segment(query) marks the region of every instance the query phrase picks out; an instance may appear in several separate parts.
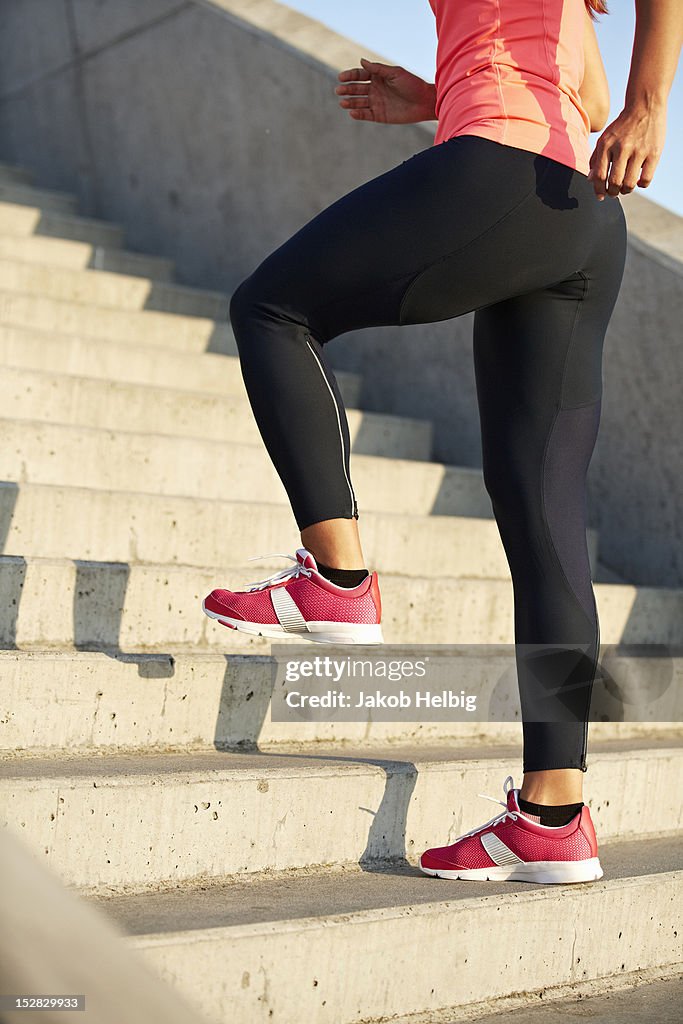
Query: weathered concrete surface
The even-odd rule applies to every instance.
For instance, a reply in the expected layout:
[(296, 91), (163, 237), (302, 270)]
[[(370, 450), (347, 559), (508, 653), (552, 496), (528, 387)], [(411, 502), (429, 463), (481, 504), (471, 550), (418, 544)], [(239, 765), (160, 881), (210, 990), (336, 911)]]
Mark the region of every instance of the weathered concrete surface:
[[(636, 242), (629, 247), (622, 293), (615, 309), (606, 346), (603, 421), (595, 457), (591, 496), (596, 513), (594, 520), (606, 541), (603, 556), (607, 564), (617, 566), (626, 578), (653, 582), (680, 581), (683, 577), (683, 521), (680, 511), (683, 506), (683, 407), (680, 390), (683, 350), (683, 264)], [(676, 221), (677, 243), (683, 247), (683, 218), (668, 214), (666, 222)], [(652, 527), (659, 536), (651, 542), (646, 536)]]
[[(289, 873), (226, 880), (207, 886), (168, 888), (157, 893), (135, 893), (106, 896), (92, 894), (92, 902), (101, 907), (131, 935), (170, 935), (200, 927), (217, 928), (322, 919), (326, 916), (428, 906), (434, 902), (456, 910), (476, 900), (518, 903), (521, 897), (551, 902), (574, 892), (586, 904), (588, 894), (602, 890), (611, 882), (646, 880), (651, 874), (679, 873), (682, 866), (681, 847), (674, 837), (648, 838), (641, 842), (636, 840), (604, 843), (600, 851), (606, 879), (588, 886), (535, 885), (521, 882), (490, 882), (429, 879), (409, 866), (398, 866), (389, 871), (368, 872), (355, 869), (336, 871)], [(244, 896), (251, 890), (255, 898), (257, 888), (259, 899)]]
[(31, 185), (33, 181), (31, 172), (14, 164), (10, 164), (0, 163), (0, 182), (7, 183), (11, 183), (27, 185)]
[[(291, 534), (291, 511), (284, 506), (240, 501), (217, 501), (80, 487), (66, 487), (0, 483), (0, 520), (10, 519), (3, 538), (3, 555), (77, 559), (106, 562), (142, 562), (210, 566), (237, 557), (251, 545), (254, 550), (264, 550)], [(421, 517), (402, 513), (400, 507), (389, 513), (366, 511), (364, 518), (364, 551), (367, 563), (379, 571), (407, 576), (509, 578), (509, 568), (495, 522), (490, 518), (474, 518), (461, 515)], [(421, 538), (420, 559), (416, 560), (411, 540), (419, 530)], [(274, 563), (273, 558), (263, 561), (255, 571), (262, 576)], [(592, 558), (596, 560), (597, 537), (590, 536)]]
[[(518, 749), (522, 732), (506, 699), (515, 689), (515, 674), (505, 675), (511, 660), (511, 647), (499, 651), (499, 669), (487, 674), (472, 670), (465, 661), (453, 681), (501, 710), (501, 721), (338, 721), (272, 721), (270, 711), (273, 686), (271, 662), (267, 656), (178, 651), (168, 647), (150, 655), (64, 650), (44, 651), (0, 651), (0, 675), (3, 685), (0, 706), (0, 753), (39, 752), (181, 751), (258, 745), (261, 750), (298, 749), (314, 754), (331, 747), (344, 755), (351, 744), (364, 749), (381, 744), (507, 744)], [(639, 740), (665, 747), (682, 734), (683, 656), (666, 659), (658, 649), (625, 660), (613, 649), (602, 647), (601, 666), (629, 686), (630, 701), (619, 706), (602, 682), (593, 689), (590, 743)]]
[(225, 295), (171, 283), (111, 272), (99, 267), (97, 273), (56, 265), (47, 265), (10, 258), (0, 258), (0, 290), (20, 293), (24, 295), (42, 296), (76, 304), (89, 304), (106, 307), (115, 307), (119, 310), (139, 310), (150, 309), (185, 315), (226, 320), (228, 305)]
[(155, 281), (172, 282), (174, 272), (172, 262), (163, 258), (143, 255), (62, 238), (51, 238), (38, 235), (20, 236), (0, 235), (0, 260), (10, 259), (52, 267), (67, 267), (73, 270), (97, 269), (114, 273), (148, 277)]
[[(0, 642), (6, 646), (79, 647), (110, 647), (130, 651), (189, 645), (235, 653), (266, 653), (270, 646), (262, 639), (228, 630), (201, 614), (201, 599), (216, 587), (252, 582), (242, 567), (195, 568), (186, 566), (127, 563), (75, 562), (71, 560), (0, 556)], [(468, 644), (513, 642), (513, 592), (508, 580), (408, 577), (382, 575), (383, 631), (386, 643)], [(623, 585), (597, 584), (595, 588), (603, 643), (679, 645), (683, 642), (683, 592), (675, 590), (639, 588)], [(313, 654), (320, 646), (311, 644)]]
[[(476, 796), (482, 792), (499, 795), (503, 778), (511, 771), (521, 779), (520, 752), (482, 747), (462, 752), (423, 747), (401, 750), (371, 749), (362, 753), (236, 754), (227, 753), (125, 756), (0, 762), (0, 826), (19, 826), (25, 842), (67, 883), (98, 890), (175, 885), (191, 879), (403, 859), (413, 863), (425, 847), (449, 842), (494, 815)], [(620, 747), (605, 754), (593, 747), (588, 795), (599, 838), (633, 838), (680, 830), (683, 816), (679, 795), (683, 779), (683, 743), (658, 749)]]
[[(511, 1024), (555, 1024), (561, 1022), (586, 1022), (590, 1024), (645, 1024), (654, 1020), (659, 1024), (677, 1024), (680, 1020), (680, 1009), (683, 1004), (683, 974), (663, 980), (640, 984), (627, 990), (600, 993), (597, 985), (594, 994), (562, 1000), (549, 1005), (545, 999), (540, 999), (527, 1007), (505, 1011), (505, 1020)], [(497, 1013), (477, 1017), (478, 1024), (502, 1024), (501, 1015)]]
[[(23, 485), (0, 484), (0, 509), (6, 510), (11, 502), (11, 522), (4, 538), (3, 554), (111, 562), (127, 562), (208, 566), (226, 563), (250, 547), (264, 552), (292, 534), (291, 511), (283, 504), (276, 506), (245, 501), (216, 501), (77, 487)], [(444, 516), (421, 517), (401, 514), (398, 510), (393, 513), (365, 512), (364, 551), (367, 562), (379, 571), (406, 576), (509, 578), (509, 569), (494, 519)], [(273, 568), (281, 568), (284, 560), (269, 558), (251, 568), (257, 578), (263, 578)], [(419, 530), (421, 537), (420, 559), (416, 559), (410, 541)]]
[[(285, 490), (262, 446), (197, 437), (92, 428), (37, 421), (0, 419), (5, 445), (0, 451), (0, 478), (11, 481), (190, 496), (212, 499), (283, 504), (286, 500)], [(361, 509), (427, 516), (450, 515), (490, 516), (491, 508), (479, 471), (408, 459), (389, 459), (359, 453), (353, 457), (354, 485)], [(290, 530), (294, 531), (294, 520), (289, 511)]]
[(54, 190), (43, 190), (32, 187), (28, 187), (20, 183), (0, 182), (0, 202), (40, 207), (42, 210), (67, 214), (76, 212), (77, 204), (75, 196)]
[[(229, 397), (198, 391), (167, 388), (62, 374), (56, 374), (5, 366), (0, 381), (0, 404), (5, 418), (31, 419), (117, 430), (123, 424), (132, 431), (191, 436), (210, 435), (211, 439), (260, 445), (261, 438), (244, 392)], [(353, 452), (424, 461), (430, 459), (432, 446), (432, 424), (426, 421), (349, 409), (347, 415)]]
[(123, 240), (123, 228), (108, 222), (95, 220), (54, 211), (47, 211), (37, 206), (4, 202), (0, 202), (0, 231), (2, 235), (11, 239), (31, 237), (35, 235), (75, 240), (98, 246), (113, 248), (121, 247)]
[[(216, 1019), (226, 1012), (244, 1021), (323, 1022), (331, 1018), (325, 1006), (333, 1007), (337, 1020), (348, 1022), (423, 1011), (427, 1020), (441, 1010), (460, 1008), (499, 996), (524, 993), (529, 1000), (538, 990), (641, 970), (665, 970), (680, 957), (679, 926), (680, 847), (665, 841), (605, 845), (601, 853), (606, 867), (606, 880), (587, 886), (532, 887), (519, 883), (490, 884), (447, 882), (418, 878), (413, 869), (387, 874), (353, 871), (291, 878), (251, 879), (190, 892), (183, 888), (168, 893), (96, 901), (135, 936), (134, 943), (165, 978), (193, 997)], [(439, 956), (421, 955), (438, 948)]]
[[(247, 272), (314, 214), (344, 193), (432, 144), (433, 126), (381, 126), (355, 123), (339, 108), (333, 92), (337, 70), (356, 63), (364, 49), (272, 0), (150, 0), (112, 4), (35, 0), (13, 7), (0, 50), (0, 126), (4, 157), (23, 161), (48, 185), (76, 189), (88, 212), (121, 219), (134, 246), (176, 259), (182, 280), (230, 291)], [(677, 382), (681, 376), (679, 335), (681, 268), (662, 273), (657, 259), (632, 247), (624, 284), (606, 346), (604, 424), (591, 471), (590, 517), (610, 537), (609, 564), (636, 582), (670, 584), (683, 582), (683, 543), (675, 510), (681, 505), (681, 455), (670, 439), (681, 436)], [(329, 352), (335, 365), (353, 370), (381, 365), (382, 373), (367, 375), (362, 403), (369, 408), (435, 419), (437, 457), (475, 467), (481, 460), (471, 358), (471, 316), (445, 324), (363, 332), (332, 341)], [(635, 205), (629, 223), (661, 251), (680, 256), (681, 220), (640, 196), (623, 201)], [(633, 365), (644, 354), (644, 334), (655, 340), (636, 374)]]
[[(232, 330), (225, 318), (213, 319), (227, 303), (223, 297), (208, 298), (210, 316), (201, 315), (200, 310), (206, 307), (207, 299), (188, 290), (184, 292), (193, 311), (189, 313), (164, 312), (172, 295), (183, 296), (183, 289), (160, 282), (146, 282), (131, 278), (136, 284), (131, 287), (132, 299), (136, 291), (145, 293), (145, 308), (126, 308), (75, 301), (71, 298), (61, 299), (38, 293), (23, 292), (12, 287), (0, 289), (0, 323), (39, 331), (54, 330), (61, 334), (84, 335), (93, 338), (134, 341), (167, 349), (202, 354), (208, 350), (218, 353), (234, 354), (236, 350)], [(64, 275), (75, 274), (87, 280), (88, 272), (63, 271)], [(27, 271), (41, 270), (26, 264)], [(113, 283), (113, 295), (121, 285)], [(110, 274), (109, 279), (119, 278), (117, 274)]]
[[(164, 387), (188, 389), (222, 396), (243, 394), (244, 388), (237, 358), (227, 358), (217, 353), (195, 352), (165, 347), (161, 359), (158, 345), (142, 343), (132, 339), (120, 342), (90, 336), (86, 333), (61, 334), (54, 330), (43, 330), (0, 324), (0, 358), (6, 365), (108, 381), (129, 382)], [(356, 375), (341, 371), (336, 375), (346, 407), (358, 407), (362, 379)], [(150, 340), (146, 334), (142, 341)]]

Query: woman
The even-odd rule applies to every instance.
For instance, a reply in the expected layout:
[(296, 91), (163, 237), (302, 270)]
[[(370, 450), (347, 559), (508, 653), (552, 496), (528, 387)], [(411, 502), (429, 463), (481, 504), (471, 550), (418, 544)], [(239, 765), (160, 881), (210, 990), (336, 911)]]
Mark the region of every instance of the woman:
[(626, 248), (625, 222), (618, 195), (649, 185), (664, 142), (666, 103), (680, 50), (682, 29), (678, 0), (636, 0), (637, 30), (625, 105), (590, 154), (589, 131), (603, 128), (609, 108), (607, 85), (591, 20), (603, 0), (430, 0), (438, 26), (437, 84), (431, 86), (402, 69), (369, 62), (340, 74), (340, 103), (355, 120), (407, 123), (438, 118), (436, 144), (335, 202), (268, 257), (234, 293), (230, 310), (247, 391), (265, 445), (288, 493), (303, 541), (292, 566), (243, 592), (215, 591), (204, 601), (205, 612), (231, 628), (272, 637), (293, 634), (330, 642), (381, 643), (381, 604), (377, 575), (366, 570), (357, 531), (358, 509), (349, 471), (349, 434), (341, 396), (323, 352), (324, 343), (345, 332), (371, 326), (442, 321), (474, 310), (474, 356), (482, 435), (484, 477), (510, 567), (514, 588), (516, 649), (524, 728), (524, 780), (520, 791), (507, 779), (505, 812), (455, 843), (423, 854), (420, 867), (431, 875), (474, 878), (520, 878), (541, 882), (588, 881), (602, 876), (590, 814), (582, 802), (588, 711), (598, 652), (598, 625), (586, 543), (585, 478), (600, 419), (602, 343), (621, 284)]

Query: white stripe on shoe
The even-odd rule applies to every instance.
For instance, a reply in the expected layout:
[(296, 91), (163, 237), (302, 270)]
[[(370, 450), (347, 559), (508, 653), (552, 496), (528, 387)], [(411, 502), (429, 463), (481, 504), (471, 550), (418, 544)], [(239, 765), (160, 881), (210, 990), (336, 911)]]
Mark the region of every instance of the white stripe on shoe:
[(481, 843), (489, 857), (492, 859), (497, 866), (509, 866), (523, 863), (520, 857), (518, 856), (494, 834), (489, 832), (481, 836)]
[(286, 587), (275, 587), (270, 591), (271, 602), (277, 618), (285, 631), (295, 633), (309, 631), (309, 627), (303, 615), (288, 591)]

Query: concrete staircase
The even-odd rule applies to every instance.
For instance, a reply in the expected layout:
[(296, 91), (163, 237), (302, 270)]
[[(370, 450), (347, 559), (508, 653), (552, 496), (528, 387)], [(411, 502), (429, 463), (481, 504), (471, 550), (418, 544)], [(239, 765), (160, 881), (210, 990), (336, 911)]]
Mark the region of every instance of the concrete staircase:
[[(268, 572), (268, 561), (248, 572), (245, 558), (263, 551), (295, 549), (298, 535), (281, 486), (261, 446), (243, 391), (224, 295), (177, 286), (169, 261), (125, 252), (118, 227), (78, 217), (73, 197), (34, 188), (25, 171), (0, 165), (0, 767), (0, 818), (62, 877), (120, 922), (148, 961), (214, 1021), (341, 1024), (388, 1018), (435, 1022), (481, 1007), (524, 1003), (667, 976), (680, 960), (681, 804), (683, 729), (669, 722), (594, 724), (587, 792), (601, 840), (605, 879), (591, 886), (546, 887), (445, 882), (422, 877), (413, 866), (423, 847), (448, 841), (490, 816), (476, 793), (497, 794), (507, 772), (521, 772), (518, 726), (450, 723), (271, 723), (269, 642), (230, 633), (201, 615), (200, 598), (215, 585), (238, 586)], [(359, 410), (360, 379), (340, 373), (354, 445), (353, 467), (368, 561), (382, 573), (385, 639), (390, 643), (511, 643), (513, 594), (480, 472), (431, 462), (431, 424)], [(601, 566), (596, 535), (590, 537), (604, 644), (683, 644), (683, 596), (680, 591), (630, 586)], [(674, 687), (683, 677), (683, 657), (671, 658)]]

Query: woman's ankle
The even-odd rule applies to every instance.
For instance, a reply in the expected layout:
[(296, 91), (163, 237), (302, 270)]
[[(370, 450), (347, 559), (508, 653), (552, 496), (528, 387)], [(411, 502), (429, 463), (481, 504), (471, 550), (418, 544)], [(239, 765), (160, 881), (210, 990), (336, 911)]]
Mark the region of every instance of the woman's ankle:
[(301, 543), (312, 554), (316, 561), (332, 569), (349, 570), (361, 570), (366, 567), (360, 541), (356, 519), (332, 519), (313, 524), (301, 531)]
[(548, 806), (568, 805), (583, 802), (583, 779), (584, 773), (577, 769), (553, 769), (525, 773), (520, 791), (519, 797), (530, 803)]

